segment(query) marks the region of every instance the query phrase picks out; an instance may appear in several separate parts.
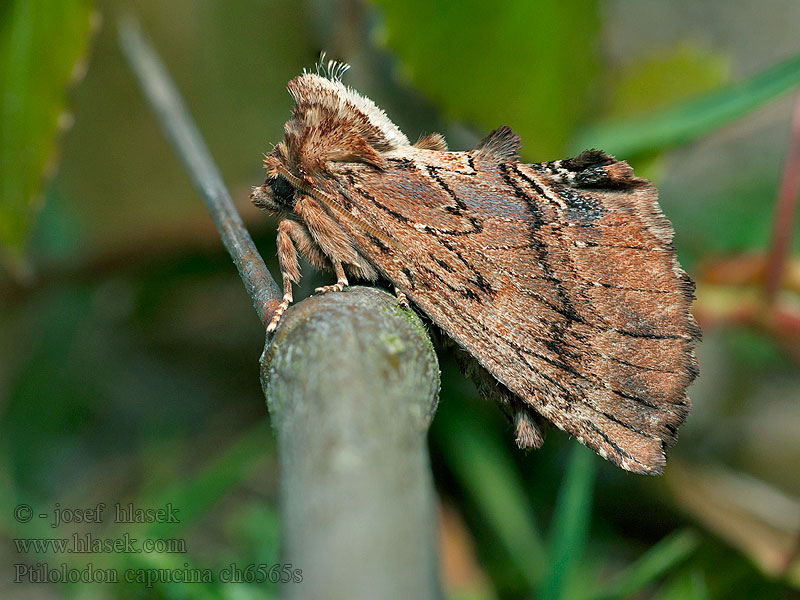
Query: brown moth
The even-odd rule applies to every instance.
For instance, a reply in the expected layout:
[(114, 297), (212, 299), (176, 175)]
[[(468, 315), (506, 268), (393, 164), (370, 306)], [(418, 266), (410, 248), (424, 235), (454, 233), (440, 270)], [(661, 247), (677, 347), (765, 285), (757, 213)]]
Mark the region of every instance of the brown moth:
[(690, 311), (695, 285), (677, 263), (672, 227), (658, 206), (656, 189), (646, 180), (635, 177), (629, 165), (598, 150), (588, 150), (573, 158), (530, 165), (519, 162), (520, 139), (507, 127), (499, 127), (469, 152), (449, 152), (441, 134), (429, 134), (413, 144), (372, 101), (340, 83), (348, 66), (330, 61), (325, 68), (298, 76), (287, 85), (295, 105), (283, 139), (265, 159), (266, 182), (252, 192), (253, 203), (280, 216), (277, 245), (285, 299), (268, 329), (273, 330), (292, 299), (292, 284), (300, 281), (297, 250), (316, 268), (334, 270), (338, 282), (317, 292), (342, 290), (351, 278), (391, 283), (403, 303), (407, 298), (472, 357), (462, 368), (475, 378), (481, 393), (498, 401), (514, 424), (518, 446), (525, 448), (542, 446), (542, 417), (620, 467), (638, 473), (661, 474), (665, 463), (664, 446), (672, 446), (691, 406), (686, 389), (699, 371), (693, 350), (701, 333)]

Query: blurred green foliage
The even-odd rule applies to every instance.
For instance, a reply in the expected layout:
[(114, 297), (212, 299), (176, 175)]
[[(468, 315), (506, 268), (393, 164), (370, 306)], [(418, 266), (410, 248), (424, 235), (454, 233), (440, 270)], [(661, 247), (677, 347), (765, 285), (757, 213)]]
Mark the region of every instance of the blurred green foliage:
[[(275, 462), (256, 367), (264, 334), (198, 199), (154, 124), (117, 52), (113, 25), (97, 33), (87, 79), (71, 93), (77, 126), (65, 140), (61, 172), (46, 189), (47, 202), (28, 249), (39, 278), (27, 286), (0, 274), (0, 480), (0, 523), (6, 537), (53, 535), (45, 523), (16, 524), (10, 517), (15, 504), (82, 506), (102, 501), (154, 506), (171, 502), (186, 512), (181, 527), (141, 527), (130, 535), (186, 537), (188, 555), (92, 555), (92, 562), (117, 568), (190, 565), (208, 567), (276, 561), (280, 555)], [(489, 3), (375, 0), (376, 9), (357, 3), (248, 0), (235, 3), (138, 2), (140, 16), (184, 94), (265, 257), (274, 261), (274, 225), (247, 206), (248, 187), (261, 182), (260, 156), (280, 139), (290, 105), (286, 80), (313, 63), (323, 44), (360, 63), (361, 91), (372, 97), (411, 99), (389, 116), (400, 122), (438, 123), (477, 139), (503, 123), (522, 135), (526, 158), (551, 159), (585, 146), (601, 146), (643, 166), (677, 156), (663, 150), (697, 138), (778, 96), (800, 81), (800, 48), (776, 65), (742, 77), (727, 48), (690, 39), (615, 62), (601, 51), (614, 14), (593, 0)], [(795, 592), (788, 583), (770, 577), (677, 509), (662, 482), (625, 474), (553, 431), (541, 452), (520, 454), (499, 411), (478, 400), (452, 363), (443, 357), (443, 396), (429, 439), (438, 491), (463, 516), (492, 589), (467, 589), (463, 598), (788, 598)], [(86, 42), (90, 22), (88, 3), (13, 2), (0, 6), (0, 81), (2, 85), (0, 235), (7, 248), (21, 248), (46, 159), (53, 154), (57, 118), (62, 109), (70, 73)], [(679, 459), (762, 466), (756, 476), (778, 478), (800, 449), (778, 437), (779, 417), (757, 439), (775, 440), (768, 453), (747, 455), (748, 425), (768, 408), (789, 411), (798, 371), (761, 331), (707, 338), (702, 376), (694, 390), (696, 410), (672, 455)], [(697, 173), (663, 165), (654, 170), (684, 264), (694, 265), (712, 254), (764, 248), (768, 237), (783, 137), (759, 155), (720, 169), (716, 156), (690, 156)], [(277, 588), (244, 584), (142, 587), (134, 584), (113, 588), (117, 598), (272, 598)], [(127, 4), (108, 0), (94, 6), (110, 24)], [(64, 586), (64, 595), (93, 598), (95, 585)], [(322, 281), (306, 267), (298, 299)], [(798, 495), (796, 474), (784, 473), (781, 483)], [(25, 597), (26, 588), (10, 588), (8, 597)]]
[(423, 0), (400, 2), (379, 0), (374, 2), (384, 10), (386, 44), (398, 53), (405, 74), (450, 117), (476, 124), (488, 131), (506, 123), (522, 137), (526, 157), (535, 161), (564, 154), (570, 132), (591, 115), (591, 84), (599, 69), (595, 52), (599, 24), (598, 3), (594, 0), (577, 0), (567, 3), (555, 0), (490, 3), (474, 0), (463, 2), (430, 2)]
[(35, 203), (40, 192), (40, 184), (47, 161), (54, 162), (54, 139), (65, 108), (65, 89), (85, 51), (90, 29), (91, 3), (87, 0), (66, 0), (55, 2), (44, 0), (12, 0), (0, 9), (0, 127), (0, 252), (10, 259), (19, 259), (32, 219)]
[(680, 101), (689, 99), (702, 93), (710, 92), (721, 86), (730, 76), (730, 61), (727, 57), (687, 44), (668, 49), (643, 59), (624, 66), (614, 77), (603, 118), (621, 118), (649, 113), (656, 109), (673, 105)]
[(666, 108), (651, 115), (595, 125), (578, 137), (575, 147), (595, 146), (605, 148), (610, 152), (624, 156), (633, 156), (646, 151), (663, 150), (690, 141), (719, 127), (761, 106), (766, 102), (798, 85), (800, 81), (800, 55), (791, 58), (749, 79), (723, 89)]

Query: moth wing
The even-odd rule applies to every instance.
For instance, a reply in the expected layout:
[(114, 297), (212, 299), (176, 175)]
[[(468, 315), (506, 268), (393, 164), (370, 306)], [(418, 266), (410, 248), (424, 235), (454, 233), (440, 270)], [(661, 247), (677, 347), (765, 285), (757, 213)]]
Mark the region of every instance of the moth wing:
[(698, 371), (693, 349), (700, 332), (690, 313), (693, 284), (677, 263), (670, 225), (658, 207), (656, 189), (633, 176), (628, 166), (594, 150), (569, 161), (528, 165), (518, 163), (507, 133), (500, 130), (470, 153), (450, 153), (409, 147), (406, 153), (390, 158), (382, 171), (359, 165), (338, 165), (328, 186), (346, 211), (372, 226), (379, 237), (345, 221), (361, 252), (443, 330), (530, 407), (604, 457), (630, 471), (654, 474), (663, 472), (665, 446), (672, 445), (691, 405), (685, 390)]

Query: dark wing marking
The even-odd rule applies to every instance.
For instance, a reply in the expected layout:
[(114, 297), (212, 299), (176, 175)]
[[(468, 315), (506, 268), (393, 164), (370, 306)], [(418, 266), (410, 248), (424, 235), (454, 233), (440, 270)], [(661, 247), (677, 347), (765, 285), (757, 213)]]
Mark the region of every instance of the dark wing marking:
[[(698, 371), (693, 351), (699, 331), (690, 313), (693, 286), (676, 262), (671, 227), (658, 208), (655, 188), (633, 177), (626, 164), (587, 155), (571, 162), (525, 165), (508, 159), (514, 141), (502, 130), (472, 153), (446, 153), (412, 149), (405, 158), (388, 158), (388, 167), (380, 172), (358, 165), (334, 165), (334, 178), (324, 182), (327, 193), (338, 194), (355, 215), (397, 242), (403, 253), (378, 246), (348, 223), (343, 223), (364, 256), (439, 326), (525, 403), (604, 457), (629, 470), (642, 473), (661, 473), (665, 460), (662, 446), (671, 445), (691, 406), (685, 390)], [(588, 168), (604, 169), (611, 174), (591, 176), (592, 189), (583, 189), (570, 172), (585, 173)]]

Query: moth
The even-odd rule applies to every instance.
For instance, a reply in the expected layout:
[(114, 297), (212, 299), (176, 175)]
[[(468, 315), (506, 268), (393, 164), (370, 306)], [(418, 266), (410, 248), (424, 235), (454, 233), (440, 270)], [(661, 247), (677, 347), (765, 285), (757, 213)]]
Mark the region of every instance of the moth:
[(287, 84), (295, 105), (283, 138), (265, 158), (266, 181), (252, 192), (251, 201), (278, 216), (277, 249), (285, 296), (268, 329), (274, 330), (292, 299), (292, 285), (300, 282), (298, 252), (316, 268), (334, 271), (337, 283), (316, 289), (320, 293), (340, 291), (353, 279), (389, 282), (402, 302), (409, 301), (467, 353), (463, 369), (475, 379), (482, 394), (497, 401), (512, 421), (518, 446), (537, 449), (543, 442), (542, 424), (547, 420), (616, 465), (635, 473), (662, 474), (666, 447), (672, 446), (691, 406), (686, 389), (699, 372), (694, 350), (701, 333), (690, 311), (695, 286), (677, 262), (672, 226), (659, 209), (656, 190), (647, 180), (636, 177), (628, 164), (598, 150), (588, 150), (571, 159), (533, 164), (519, 162), (520, 139), (507, 125), (494, 130), (470, 152), (450, 152), (441, 134), (426, 135), (413, 144), (378, 106), (340, 81), (347, 65), (330, 61), (315, 73), (305, 72)]

